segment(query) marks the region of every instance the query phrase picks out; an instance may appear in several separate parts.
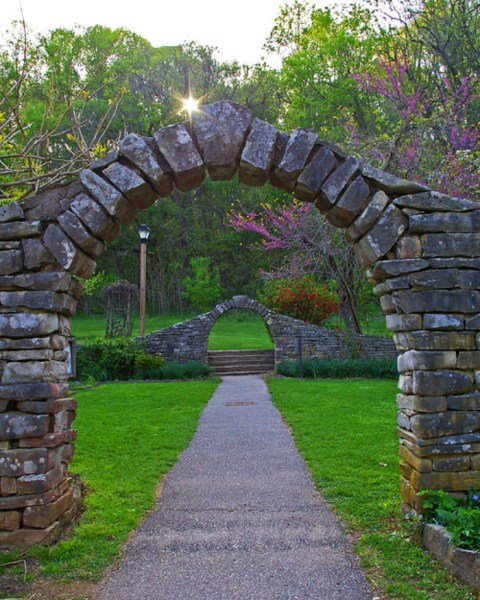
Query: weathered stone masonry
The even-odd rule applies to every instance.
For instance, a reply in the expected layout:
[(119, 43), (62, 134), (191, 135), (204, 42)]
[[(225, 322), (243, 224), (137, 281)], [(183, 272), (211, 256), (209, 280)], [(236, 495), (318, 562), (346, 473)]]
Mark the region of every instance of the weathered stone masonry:
[(170, 193), (174, 184), (182, 192), (197, 187), (208, 172), (211, 179), (230, 179), (237, 171), (240, 181), (253, 186), (268, 182), (316, 205), (331, 223), (343, 229), (380, 298), (399, 353), (399, 427), (403, 507), (419, 507), (418, 491), (424, 487), (459, 492), (480, 486), (480, 209), (472, 202), (446, 197), (390, 175), (343, 154), (336, 147), (322, 143), (314, 132), (298, 128), (290, 136), (253, 117), (248, 109), (230, 102), (217, 102), (194, 116), (191, 127), (181, 123), (161, 129), (150, 139), (131, 133), (121, 142), (118, 149), (84, 170), (75, 182), (0, 209), (0, 544), (24, 545), (53, 539), (72, 516), (72, 490), (66, 468), (73, 455), (75, 401), (67, 393), (65, 348), (70, 330), (69, 321), (82, 291), (81, 278), (91, 275), (106, 243), (116, 238), (120, 226), (132, 224), (138, 211)]
[(258, 302), (245, 296), (234, 296), (233, 298), (218, 305), (211, 311), (146, 336), (145, 341), (145, 349), (150, 353), (162, 355), (166, 360), (177, 362), (196, 361), (207, 362), (208, 348), (208, 340), (211, 329), (219, 317), (229, 310), (236, 309), (245, 309), (259, 314), (263, 319), (273, 341), (274, 347), (275, 364), (288, 360), (298, 360), (298, 336), (302, 337), (303, 359), (366, 357), (385, 358), (396, 358), (397, 354), (393, 340), (381, 337), (346, 333), (320, 327), (274, 312)]

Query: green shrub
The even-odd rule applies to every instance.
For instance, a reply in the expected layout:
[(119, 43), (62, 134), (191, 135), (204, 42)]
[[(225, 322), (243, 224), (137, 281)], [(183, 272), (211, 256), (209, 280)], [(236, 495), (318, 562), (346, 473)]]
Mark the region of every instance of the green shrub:
[(197, 361), (190, 361), (183, 363), (166, 363), (162, 366), (161, 371), (164, 379), (192, 379), (206, 377), (210, 376), (213, 370), (210, 365)]
[(420, 493), (424, 496), (425, 521), (430, 522), (434, 522), (444, 526), (451, 534), (451, 542), (456, 546), (469, 550), (480, 551), (480, 493), (476, 491), (472, 490), (464, 498), (453, 498), (447, 492), (441, 491), (432, 491), (428, 490)]
[(162, 368), (165, 362), (161, 355), (155, 355), (148, 353), (142, 351), (136, 355), (135, 364), (135, 379), (141, 380), (156, 379), (162, 379)]
[[(305, 360), (303, 363), (303, 376), (306, 378), (354, 378), (352, 377), (384, 379), (396, 378), (398, 374), (395, 360), (387, 359), (325, 359), (321, 360)], [(277, 370), (278, 374), (288, 377), (300, 377), (300, 367), (298, 361), (284, 361), (277, 366)]]
[(141, 348), (135, 340), (127, 338), (122, 337), (118, 338), (96, 338), (90, 341), (86, 341), (77, 347), (77, 378), (83, 380), (90, 376), (99, 381), (114, 380), (125, 380), (129, 379), (134, 375), (137, 356), (142, 352)]

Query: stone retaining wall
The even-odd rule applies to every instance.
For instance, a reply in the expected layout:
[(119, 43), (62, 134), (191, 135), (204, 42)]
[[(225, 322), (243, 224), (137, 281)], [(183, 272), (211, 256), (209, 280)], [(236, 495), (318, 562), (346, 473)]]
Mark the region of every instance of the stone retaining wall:
[(173, 190), (188, 191), (200, 185), (207, 173), (212, 180), (232, 178), (237, 171), (240, 182), (254, 186), (267, 183), (294, 194), (300, 201), (311, 202), (334, 225), (341, 228), (379, 296), (399, 355), (398, 433), (400, 440), (402, 501), (405, 510), (422, 508), (418, 490), (429, 488), (461, 493), (480, 486), (480, 208), (473, 202), (445, 196), (414, 182), (400, 179), (344, 154), (338, 147), (322, 142), (314, 131), (299, 128), (289, 135), (254, 117), (250, 109), (225, 100), (204, 107), (187, 123), (178, 123), (158, 130), (151, 139), (131, 133), (121, 141), (117, 149), (83, 170), (76, 181), (0, 208), (0, 544), (27, 545), (53, 539), (72, 515), (71, 481), (66, 468), (73, 455), (75, 404), (67, 390), (67, 347), (72, 314), (82, 293), (82, 279), (91, 276), (105, 243), (116, 239), (120, 227), (133, 224), (138, 213)]
[(193, 360), (207, 362), (208, 340), (211, 329), (218, 318), (226, 312), (233, 309), (246, 309), (261, 315), (274, 343), (275, 364), (287, 360), (298, 360), (298, 339), (301, 335), (304, 359), (338, 358), (360, 357), (365, 358), (397, 358), (397, 352), (392, 339), (372, 336), (353, 334), (323, 328), (272, 311), (256, 301), (245, 296), (234, 296), (233, 298), (216, 306), (214, 310), (194, 318), (150, 334), (145, 339), (145, 349), (152, 354), (162, 354), (167, 361), (182, 362)]

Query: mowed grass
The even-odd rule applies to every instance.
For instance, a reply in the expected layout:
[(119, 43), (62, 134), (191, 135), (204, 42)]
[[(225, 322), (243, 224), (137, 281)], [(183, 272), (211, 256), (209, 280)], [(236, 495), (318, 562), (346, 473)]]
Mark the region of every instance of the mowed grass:
[(468, 588), (456, 584), (445, 569), (435, 562), (414, 542), (415, 532), (402, 515), (400, 509), (398, 442), (396, 434), (396, 382), (372, 380), (309, 380), (269, 378), (268, 384), (273, 400), (292, 429), (299, 450), (310, 468), (315, 483), (358, 540), (355, 548), (368, 575), (378, 590), (377, 596), (413, 600), (459, 600), (474, 599), (474, 595)]
[[(256, 313), (246, 310), (231, 310), (217, 320), (212, 328), (209, 339), (208, 348), (212, 350), (245, 349), (273, 349), (273, 344), (263, 319)], [(92, 316), (78, 315), (72, 318), (72, 334), (79, 342), (105, 335), (105, 317), (100, 315)], [(192, 317), (187, 315), (162, 316), (148, 317), (145, 323), (145, 330), (147, 334), (164, 328)], [(139, 335), (139, 322), (137, 316), (133, 320), (133, 336)]]
[(163, 475), (169, 471), (192, 437), (201, 411), (218, 384), (218, 380), (212, 379), (207, 381), (164, 383), (144, 383), (110, 384), (76, 394), (79, 402), (78, 415), (74, 425), (78, 430), (75, 458), (70, 470), (80, 475), (86, 487), (85, 510), (71, 537), (51, 547), (33, 549), (30, 554), (38, 559), (44, 576), (55, 576), (66, 580), (74, 578), (98, 579), (103, 569), (119, 555), (120, 548), (142, 517), (153, 505), (157, 487)]

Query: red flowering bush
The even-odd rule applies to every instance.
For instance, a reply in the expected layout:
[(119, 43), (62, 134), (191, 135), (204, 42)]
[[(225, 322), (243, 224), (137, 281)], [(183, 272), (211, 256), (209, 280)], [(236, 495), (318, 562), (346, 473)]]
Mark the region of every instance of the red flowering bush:
[(268, 303), (271, 309), (277, 312), (317, 325), (322, 325), (329, 316), (337, 312), (338, 308), (338, 303), (332, 296), (326, 285), (320, 285), (316, 284), (312, 277), (308, 276), (293, 280), (282, 280), (277, 282), (269, 299)]

